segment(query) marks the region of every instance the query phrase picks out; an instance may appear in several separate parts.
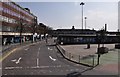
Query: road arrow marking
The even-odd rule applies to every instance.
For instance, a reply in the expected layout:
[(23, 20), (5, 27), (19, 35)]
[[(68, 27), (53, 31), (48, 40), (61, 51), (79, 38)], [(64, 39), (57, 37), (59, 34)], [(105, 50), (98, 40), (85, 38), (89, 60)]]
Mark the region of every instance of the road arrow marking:
[(10, 61), (15, 62), (18, 60), (15, 59)]
[(17, 64), (21, 62), (19, 61), (23, 58), (20, 57), (17, 61), (18, 62), (14, 62)]
[(48, 50), (54, 50), (52, 49), (48, 47)]
[(56, 59), (55, 59), (50, 56), (49, 57), (50, 59), (54, 61), (56, 61)]

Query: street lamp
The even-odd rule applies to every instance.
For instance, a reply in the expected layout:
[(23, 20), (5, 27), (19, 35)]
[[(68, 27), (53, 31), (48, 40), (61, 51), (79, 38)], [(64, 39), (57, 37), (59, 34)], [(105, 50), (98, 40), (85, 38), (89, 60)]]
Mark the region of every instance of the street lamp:
[(83, 5), (85, 5), (85, 3), (81, 2), (80, 4), (82, 7), (82, 30), (83, 28)]
[(86, 28), (86, 23), (87, 17), (85, 17), (85, 30)]

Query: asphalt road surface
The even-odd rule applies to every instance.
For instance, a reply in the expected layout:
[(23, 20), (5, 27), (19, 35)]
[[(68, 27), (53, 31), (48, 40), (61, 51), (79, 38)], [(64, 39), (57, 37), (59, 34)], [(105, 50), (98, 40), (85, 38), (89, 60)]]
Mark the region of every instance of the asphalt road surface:
[(49, 39), (47, 44), (45, 41), (41, 41), (35, 44), (29, 46), (23, 47), (22, 47), (19, 49), (18, 49), (2, 61), (2, 75), (65, 75), (70, 73), (73, 72), (78, 71), (76, 72), (81, 72), (89, 68), (89, 67), (84, 66), (80, 65), (70, 62), (63, 58), (57, 49), (54, 45), (53, 39)]

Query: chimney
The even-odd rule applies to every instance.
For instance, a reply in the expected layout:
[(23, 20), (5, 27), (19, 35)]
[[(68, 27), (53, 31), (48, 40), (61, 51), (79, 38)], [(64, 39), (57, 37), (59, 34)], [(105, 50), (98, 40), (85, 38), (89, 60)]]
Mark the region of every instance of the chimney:
[(107, 24), (105, 24), (105, 31), (107, 31)]
[(73, 31), (75, 29), (73, 25), (72, 28)]

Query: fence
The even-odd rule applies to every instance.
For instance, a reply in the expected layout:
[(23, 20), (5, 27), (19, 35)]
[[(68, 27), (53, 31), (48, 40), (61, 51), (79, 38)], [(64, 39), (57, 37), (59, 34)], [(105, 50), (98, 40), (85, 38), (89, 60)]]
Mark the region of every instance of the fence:
[(97, 54), (84, 56), (70, 53), (66, 51), (61, 47), (58, 45), (57, 46), (57, 47), (61, 53), (65, 58), (80, 64), (82, 64), (93, 67), (97, 65), (97, 57), (98, 59)]

